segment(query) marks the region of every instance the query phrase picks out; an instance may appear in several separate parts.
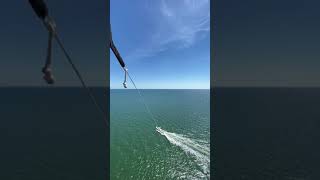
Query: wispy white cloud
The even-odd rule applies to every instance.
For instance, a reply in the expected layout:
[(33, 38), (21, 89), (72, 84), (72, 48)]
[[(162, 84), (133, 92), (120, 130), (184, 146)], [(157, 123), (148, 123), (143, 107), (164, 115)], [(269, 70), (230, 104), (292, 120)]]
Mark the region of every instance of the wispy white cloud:
[(141, 59), (141, 58), (154, 56), (161, 52), (174, 48), (186, 48), (191, 46), (200, 40), (208, 35), (210, 30), (210, 9), (209, 0), (160, 0), (158, 4), (154, 4), (155, 8), (153, 7), (154, 12), (151, 13), (155, 18), (151, 18), (154, 22), (153, 27), (148, 27), (152, 32), (150, 36), (145, 38), (137, 48), (133, 51), (129, 53), (126, 59)]

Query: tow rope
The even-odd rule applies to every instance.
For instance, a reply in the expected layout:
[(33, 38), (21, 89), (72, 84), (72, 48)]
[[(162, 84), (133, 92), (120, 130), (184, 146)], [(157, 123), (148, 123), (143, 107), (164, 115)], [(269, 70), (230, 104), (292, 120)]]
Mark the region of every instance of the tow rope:
[(159, 128), (157, 121), (154, 116), (152, 112), (146, 102), (140, 91), (137, 87), (129, 73), (129, 72), (126, 71), (126, 73), (127, 73), (130, 80), (134, 86), (138, 93), (144, 105), (146, 110), (147, 110), (147, 112), (153, 120), (157, 128), (158, 126)]
[[(135, 83), (130, 75), (122, 58), (114, 43), (112, 37), (112, 33), (110, 29), (110, 47), (117, 59), (119, 63), (124, 71), (125, 75), (123, 84), (124, 88), (127, 88), (127, 83), (126, 85), (127, 77), (128, 76), (135, 89), (138, 93), (140, 98), (142, 101), (147, 112), (147, 114), (149, 114), (151, 118), (154, 122), (155, 126), (158, 127), (158, 123), (152, 112), (146, 102), (141, 92), (137, 87)], [(111, 28), (111, 25), (110, 26)]]

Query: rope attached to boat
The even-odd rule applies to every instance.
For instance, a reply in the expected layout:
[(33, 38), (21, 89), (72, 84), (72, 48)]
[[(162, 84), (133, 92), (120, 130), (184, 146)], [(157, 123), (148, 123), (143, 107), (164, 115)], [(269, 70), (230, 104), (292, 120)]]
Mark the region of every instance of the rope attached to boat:
[(159, 128), (157, 121), (154, 116), (152, 112), (146, 102), (140, 91), (137, 87), (135, 83), (127, 70), (127, 69), (124, 68), (131, 82), (137, 91), (144, 105), (146, 110), (147, 110), (147, 112), (150, 116), (154, 122), (157, 128), (158, 126)]

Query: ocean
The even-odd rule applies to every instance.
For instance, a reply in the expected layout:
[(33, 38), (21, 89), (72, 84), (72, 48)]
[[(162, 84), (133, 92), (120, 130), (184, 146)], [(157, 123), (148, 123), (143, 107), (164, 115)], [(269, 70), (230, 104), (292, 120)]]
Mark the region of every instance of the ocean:
[(111, 179), (190, 179), (209, 179), (210, 175), (210, 90), (141, 90), (146, 103), (153, 115), (155, 120), (148, 113), (137, 91), (132, 89), (120, 89), (118, 90), (111, 90), (110, 97), (110, 120), (111, 124), (110, 139), (110, 157)]
[[(0, 153), (0, 179), (20, 180), (21, 179), (46, 180), (62, 179), (93, 180), (106, 179), (110, 175), (111, 179), (175, 179), (179, 177), (183, 179), (208, 179), (210, 174), (209, 157), (209, 139), (210, 133), (209, 124), (209, 90), (142, 90), (146, 101), (158, 122), (158, 129), (146, 111), (135, 90), (111, 90), (111, 101), (111, 123), (110, 152), (108, 147), (109, 143), (108, 132), (100, 115), (87, 95), (85, 90), (81, 88), (48, 88), (26, 87), (8, 87), (0, 89), (0, 140), (1, 144)], [(108, 100), (105, 95), (106, 91), (102, 88), (93, 88), (93, 93), (106, 110)]]
[[(102, 119), (87, 95), (85, 90), (81, 88), (31, 88), (19, 87), (11, 88), (0, 88), (0, 179), (7, 180), (19, 180), (23, 179), (42, 180), (68, 180), (72, 179), (83, 180), (93, 180), (106, 179), (109, 173), (108, 166), (109, 151), (108, 144), (109, 137)], [(105, 92), (104, 88), (94, 88), (93, 92), (100, 101), (100, 104), (106, 104)]]
[[(318, 170), (320, 159), (319, 131), (320, 127), (320, 88), (216, 88), (211, 107), (213, 111), (209, 111), (210, 105), (209, 90), (143, 90), (142, 92), (161, 129), (157, 131), (155, 123), (146, 112), (137, 92), (133, 90), (111, 90), (111, 101), (110, 154), (107, 142), (109, 138), (103, 121), (84, 90), (80, 88), (0, 88), (0, 179), (9, 179), (13, 180), (26, 179), (40, 180), (63, 179), (91, 180), (105, 179), (109, 173), (108, 167), (110, 166), (110, 179), (177, 179), (206, 179), (209, 173), (215, 179), (262, 179), (307, 180), (320, 179), (320, 174)], [(94, 93), (102, 105), (107, 101), (104, 95), (105, 89), (95, 87)], [(211, 157), (213, 171), (209, 172), (208, 158)], [(213, 144), (208, 157), (209, 136)], [(210, 133), (210, 124), (213, 128)]]
[(313, 180), (320, 179), (319, 167), (320, 157), (320, 105), (320, 88), (250, 88), (215, 88), (216, 93), (213, 100), (213, 111), (211, 111), (214, 138), (213, 140), (214, 144), (213, 159), (214, 179), (222, 179), (229, 180), (238, 179), (249, 180), (253, 179), (260, 180)]

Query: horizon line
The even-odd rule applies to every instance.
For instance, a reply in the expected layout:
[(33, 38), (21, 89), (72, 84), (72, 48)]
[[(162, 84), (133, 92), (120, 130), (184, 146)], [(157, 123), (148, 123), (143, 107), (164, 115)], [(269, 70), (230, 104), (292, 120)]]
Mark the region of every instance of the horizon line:
[[(280, 85), (269, 86), (271, 85), (264, 86), (262, 85), (253, 86), (247, 85), (249, 86), (236, 86), (238, 85), (233, 86), (229, 85), (226, 85), (222, 86), (221, 85), (217, 86), (208, 88), (138, 88), (141, 90), (177, 90), (181, 89), (182, 90), (189, 90), (187, 89), (194, 90), (208, 90), (218, 88), (320, 88), (320, 85), (315, 85), (311, 86), (311, 85), (300, 86), (288, 85), (290, 86)], [(84, 88), (81, 86), (36, 86), (28, 85), (30, 86), (17, 85), (13, 85), (11, 86), (0, 86), (0, 88)], [(106, 88), (112, 90), (133, 90), (136, 88), (110, 88), (107, 86), (87, 86), (90, 88)]]
[[(31, 85), (27, 86), (19, 85), (14, 85), (12, 86), (0, 86), (0, 88), (84, 88), (81, 86), (41, 86)], [(176, 89), (188, 89), (192, 90), (193, 89), (197, 89), (210, 90), (210, 88), (138, 88), (141, 89), (151, 90), (154, 89), (156, 90), (161, 89), (167, 90), (171, 89), (175, 90)], [(106, 88), (112, 90), (135, 90), (135, 88), (110, 88), (107, 86), (87, 86), (90, 88)]]

